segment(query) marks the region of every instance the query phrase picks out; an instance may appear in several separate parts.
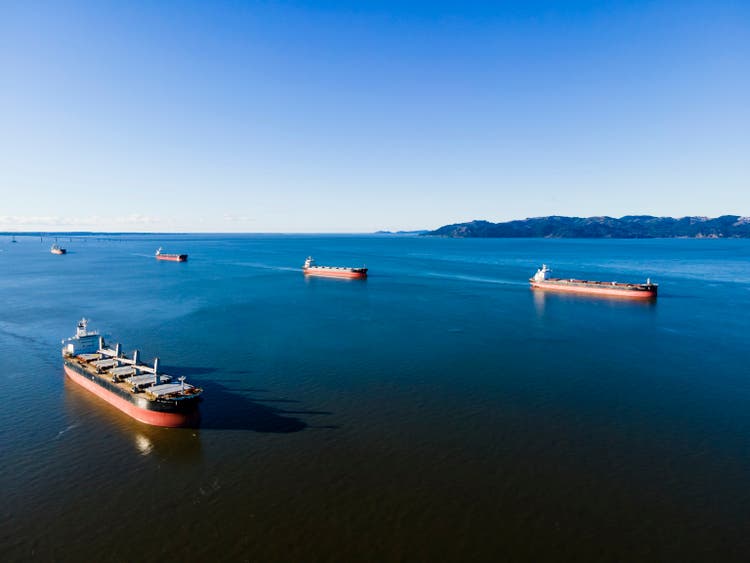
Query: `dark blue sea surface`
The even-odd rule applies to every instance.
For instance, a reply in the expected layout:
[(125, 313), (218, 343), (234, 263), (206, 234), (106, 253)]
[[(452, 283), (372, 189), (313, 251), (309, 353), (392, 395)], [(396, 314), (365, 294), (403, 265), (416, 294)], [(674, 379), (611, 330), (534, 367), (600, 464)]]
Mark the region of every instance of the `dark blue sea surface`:
[[(0, 542), (3, 560), (112, 561), (480, 561), (747, 560), (750, 544), (750, 240), (465, 240), (384, 236), (313, 236), (125, 235), (59, 239), (68, 255), (50, 255), (51, 238), (22, 237), (0, 240), (0, 493)], [(63, 377), (59, 346), (82, 316), (128, 351), (138, 347), (144, 359), (159, 356), (165, 371), (205, 388), (200, 429), (160, 429), (136, 422)], [(531, 292), (527, 280), (544, 261), (561, 277), (641, 282), (649, 277), (660, 284), (658, 301), (646, 302)], [(368, 280), (306, 279), (299, 269), (307, 254), (328, 265), (368, 266)], [(187, 263), (158, 262), (152, 257), (157, 247), (190, 255)]]

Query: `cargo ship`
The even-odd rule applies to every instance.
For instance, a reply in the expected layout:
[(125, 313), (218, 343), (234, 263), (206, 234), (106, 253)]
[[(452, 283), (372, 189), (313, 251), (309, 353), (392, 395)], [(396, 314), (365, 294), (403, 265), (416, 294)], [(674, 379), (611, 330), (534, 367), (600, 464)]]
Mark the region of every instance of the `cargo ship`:
[(308, 257), (305, 261), (303, 267), (303, 273), (307, 275), (342, 278), (357, 279), (367, 278), (368, 269), (364, 267), (360, 268), (325, 266), (315, 266), (313, 257)]
[(162, 247), (159, 247), (155, 254), (156, 259), (166, 261), (185, 262), (188, 258), (188, 254), (172, 254), (162, 253)]
[(58, 255), (63, 255), (67, 252), (65, 248), (63, 248), (56, 244), (53, 244), (50, 249), (50, 253)]
[(651, 282), (650, 278), (643, 284), (637, 284), (571, 279), (552, 278), (547, 275), (552, 271), (544, 264), (529, 281), (532, 289), (548, 290), (564, 292), (629, 298), (652, 299), (657, 297), (658, 284)]
[(108, 348), (99, 332), (87, 330), (88, 321), (83, 319), (77, 323), (76, 335), (63, 341), (62, 353), (65, 374), (73, 381), (138, 421), (155, 426), (172, 427), (194, 426), (199, 420), (198, 406), (203, 390), (187, 383), (184, 376), (176, 378), (159, 372), (159, 358), (155, 359), (152, 366), (141, 363), (137, 349), (130, 358), (124, 355), (119, 344)]

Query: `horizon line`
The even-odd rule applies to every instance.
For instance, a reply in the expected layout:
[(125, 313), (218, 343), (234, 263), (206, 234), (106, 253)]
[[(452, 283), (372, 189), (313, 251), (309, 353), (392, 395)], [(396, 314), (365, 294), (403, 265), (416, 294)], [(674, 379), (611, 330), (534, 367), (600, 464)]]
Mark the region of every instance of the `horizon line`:
[(677, 217), (669, 215), (627, 214), (622, 216), (606, 215), (576, 216), (572, 215), (551, 215), (531, 216), (520, 219), (513, 219), (502, 221), (491, 221), (487, 219), (473, 219), (443, 224), (435, 228), (405, 229), (392, 230), (388, 229), (379, 229), (371, 231), (223, 231), (219, 230), (213, 231), (102, 231), (76, 230), (26, 230), (12, 231), (6, 230), (0, 231), (0, 236), (32, 236), (59, 235), (76, 236), (109, 235), (254, 235), (340, 235), (344, 236), (361, 235), (384, 235), (425, 234), (446, 227), (477, 222), (499, 224), (528, 221), (538, 219), (560, 218), (577, 219), (597, 219), (601, 218), (618, 219), (623, 219), (627, 217), (650, 217), (658, 219), (672, 219), (676, 220), (691, 219), (715, 220), (724, 217), (736, 217), (740, 219), (750, 219), (750, 216), (738, 214), (724, 214), (713, 217), (705, 215), (686, 215)]

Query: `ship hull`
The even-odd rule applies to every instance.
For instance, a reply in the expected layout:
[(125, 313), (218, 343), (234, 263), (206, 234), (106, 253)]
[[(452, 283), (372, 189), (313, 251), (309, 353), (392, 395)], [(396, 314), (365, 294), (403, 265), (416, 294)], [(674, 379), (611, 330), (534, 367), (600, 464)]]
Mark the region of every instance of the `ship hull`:
[(632, 288), (628, 288), (589, 282), (591, 285), (584, 283), (559, 283), (547, 281), (543, 282), (531, 281), (531, 288), (537, 290), (553, 291), (557, 292), (596, 295), (632, 299), (654, 299), (657, 295), (657, 291), (656, 286), (636, 286)]
[(52, 250), (51, 253), (57, 255), (62, 255), (66, 254), (66, 250), (62, 250)]
[(367, 277), (367, 269), (343, 269), (311, 268), (303, 268), (303, 273), (307, 276), (316, 276), (337, 278), (356, 279), (362, 279)]
[(111, 389), (106, 388), (91, 376), (77, 369), (72, 365), (64, 362), (64, 371), (71, 380), (126, 414), (135, 419), (146, 424), (163, 427), (186, 427), (195, 426), (199, 420), (199, 414), (196, 401), (179, 407), (179, 410), (164, 410), (166, 405), (153, 405), (146, 401), (144, 405), (138, 405), (127, 397), (121, 395), (120, 391), (115, 387)]
[(178, 254), (180, 255), (172, 254), (171, 255), (165, 254), (157, 255), (156, 258), (157, 260), (177, 262), (186, 262), (188, 257), (186, 254)]

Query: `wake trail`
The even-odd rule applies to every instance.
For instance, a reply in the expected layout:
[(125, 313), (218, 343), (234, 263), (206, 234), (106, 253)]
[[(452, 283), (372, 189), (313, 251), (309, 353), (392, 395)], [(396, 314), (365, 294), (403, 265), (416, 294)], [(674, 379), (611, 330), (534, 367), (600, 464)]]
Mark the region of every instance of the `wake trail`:
[(474, 276), (457, 274), (445, 274), (429, 272), (425, 274), (428, 277), (461, 281), (465, 281), (477, 283), (482, 283), (513, 286), (523, 286), (527, 285), (526, 282), (522, 282), (514, 280), (495, 278), (487, 278), (478, 276)]
[(275, 271), (301, 271), (301, 268), (296, 268), (284, 266), (277, 266), (266, 264), (251, 262), (233, 262), (232, 264), (239, 266), (244, 266)]
[(57, 436), (54, 439), (56, 440), (63, 436), (66, 433), (74, 428), (78, 427), (80, 425), (77, 423), (75, 423), (68, 426), (64, 429), (58, 432)]

